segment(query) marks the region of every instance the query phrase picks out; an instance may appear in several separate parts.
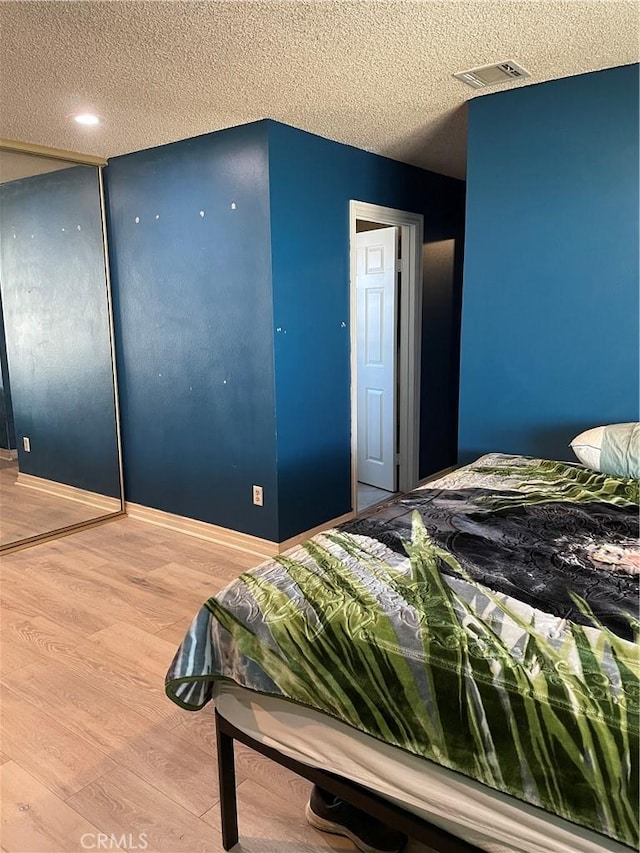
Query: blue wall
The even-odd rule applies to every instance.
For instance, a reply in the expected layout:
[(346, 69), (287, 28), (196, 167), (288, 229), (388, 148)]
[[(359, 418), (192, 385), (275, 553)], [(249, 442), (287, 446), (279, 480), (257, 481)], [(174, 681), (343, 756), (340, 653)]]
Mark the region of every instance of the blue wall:
[[(425, 213), (426, 241), (460, 238), (463, 224), (463, 183), (327, 141), (267, 120), (113, 159), (106, 169), (110, 250), (114, 300), (127, 500), (280, 542), (350, 509), (349, 294), (349, 198)], [(423, 465), (430, 471), (454, 461), (457, 394), (457, 290), (452, 282), (426, 284), (426, 324), (423, 414)], [(264, 508), (253, 507), (251, 485), (264, 487)]]
[[(275, 122), (269, 122), (269, 153), (275, 345), (279, 511), (279, 537), (280, 541), (351, 510), (351, 471), (349, 281), (349, 203), (352, 199), (424, 214), (426, 244), (454, 240), (459, 263), (462, 251), (464, 183), (321, 138)], [(459, 296), (460, 277), (431, 276), (425, 268), (422, 370), (420, 467), (421, 476), (455, 463), (458, 374)]]
[[(126, 500), (273, 540), (277, 529), (277, 509), (271, 279), (266, 125), (256, 123), (117, 158), (106, 167), (109, 217), (109, 234), (122, 420)], [(264, 508), (252, 506), (252, 484), (264, 487)]]
[(569, 78), (475, 99), (470, 102), (460, 404), (460, 454), (462, 462), (489, 450), (572, 459), (568, 443), (579, 431), (599, 424), (638, 420), (638, 102), (638, 65)]
[[(119, 496), (119, 486), (101, 218), (97, 169), (89, 167), (74, 167), (5, 184), (0, 189), (0, 273), (8, 360), (20, 472), (111, 496)], [(26, 454), (21, 446), (23, 435), (31, 439), (31, 452)]]

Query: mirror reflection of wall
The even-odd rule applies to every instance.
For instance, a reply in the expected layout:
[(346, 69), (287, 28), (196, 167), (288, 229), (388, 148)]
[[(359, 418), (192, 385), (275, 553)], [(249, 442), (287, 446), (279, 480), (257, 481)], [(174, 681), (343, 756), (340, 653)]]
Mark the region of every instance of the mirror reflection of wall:
[(122, 501), (110, 325), (99, 170), (94, 167), (0, 149), (0, 550), (30, 539), (122, 511)]

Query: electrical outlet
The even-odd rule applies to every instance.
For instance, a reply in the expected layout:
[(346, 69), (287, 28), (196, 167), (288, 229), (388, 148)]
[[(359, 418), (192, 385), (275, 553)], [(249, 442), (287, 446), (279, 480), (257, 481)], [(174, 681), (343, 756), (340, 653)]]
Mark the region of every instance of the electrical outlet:
[(26, 436), (23, 436), (23, 447), (25, 452), (29, 452), (31, 451), (30, 442), (30, 438)]
[(253, 500), (253, 504), (257, 506), (263, 506), (263, 487), (258, 485), (252, 485)]

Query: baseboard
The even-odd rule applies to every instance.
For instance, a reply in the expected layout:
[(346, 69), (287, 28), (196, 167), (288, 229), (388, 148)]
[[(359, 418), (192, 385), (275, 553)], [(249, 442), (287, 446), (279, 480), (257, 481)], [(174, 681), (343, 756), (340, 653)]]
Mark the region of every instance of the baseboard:
[(439, 470), (435, 472), (424, 478), (420, 479), (418, 483), (418, 487), (425, 485), (446, 475), (450, 473), (460, 467), (463, 467), (458, 464)]
[(105, 512), (119, 512), (121, 508), (121, 501), (117, 498), (113, 498), (58, 482), (19, 472), (16, 481), (16, 485), (41, 491), (59, 497), (94, 507)]
[(12, 461), (17, 459), (17, 450), (11, 449), (0, 448), (0, 460), (8, 461)]
[(152, 524), (201, 539), (254, 554), (259, 557), (266, 558), (280, 553), (278, 543), (256, 537), (216, 525), (133, 503), (125, 502), (125, 511), (130, 518)]
[(301, 543), (315, 535), (323, 531), (337, 526), (355, 518), (356, 514), (352, 511), (343, 515), (293, 537), (279, 544), (279, 554)]
[(125, 511), (130, 518), (152, 524), (207, 541), (253, 554), (263, 559), (278, 555), (321, 531), (337, 525), (354, 517), (352, 512), (279, 543), (223, 527), (133, 503), (126, 502)]

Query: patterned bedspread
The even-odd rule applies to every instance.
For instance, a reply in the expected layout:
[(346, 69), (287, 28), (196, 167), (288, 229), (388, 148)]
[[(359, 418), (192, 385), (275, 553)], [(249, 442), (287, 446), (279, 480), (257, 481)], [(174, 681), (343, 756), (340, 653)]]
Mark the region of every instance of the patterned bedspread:
[(289, 699), (326, 713), (370, 735), (631, 846), (638, 845), (638, 725), (639, 721), (638, 588), (638, 482), (609, 477), (566, 463), (492, 454), (379, 508), (365, 517), (325, 532), (240, 577), (203, 605), (167, 673), (167, 695), (186, 709), (200, 709), (211, 699), (214, 681), (227, 678), (251, 690)]

